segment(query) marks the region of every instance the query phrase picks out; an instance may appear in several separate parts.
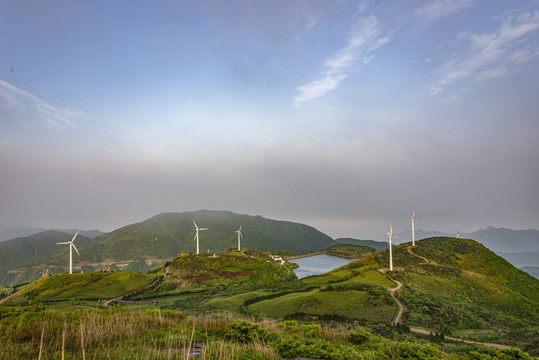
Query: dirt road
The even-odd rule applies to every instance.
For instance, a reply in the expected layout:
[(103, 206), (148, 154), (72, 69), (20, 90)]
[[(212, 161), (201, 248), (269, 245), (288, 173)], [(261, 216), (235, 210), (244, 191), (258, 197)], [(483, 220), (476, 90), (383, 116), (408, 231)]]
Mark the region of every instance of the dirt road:
[(394, 280), (391, 280), (397, 283), (397, 287), (389, 289), (390, 294), (397, 303), (399, 307), (399, 310), (394, 320), (394, 324), (397, 325), (399, 322), (403, 313), (404, 309), (404, 308), (401, 302), (395, 297), (394, 293), (399, 290), (403, 286), (401, 285), (403, 284), (398, 281)]

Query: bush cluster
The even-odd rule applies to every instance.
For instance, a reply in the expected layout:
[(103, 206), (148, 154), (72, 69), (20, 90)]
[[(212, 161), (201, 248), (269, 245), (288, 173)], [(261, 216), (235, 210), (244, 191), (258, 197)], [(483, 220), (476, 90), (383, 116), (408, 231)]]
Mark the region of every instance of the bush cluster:
[(251, 342), (256, 340), (266, 342), (270, 340), (275, 338), (275, 335), (271, 332), (257, 324), (252, 323), (242, 320), (238, 321), (233, 321), (227, 325), (225, 332), (225, 339), (245, 343)]

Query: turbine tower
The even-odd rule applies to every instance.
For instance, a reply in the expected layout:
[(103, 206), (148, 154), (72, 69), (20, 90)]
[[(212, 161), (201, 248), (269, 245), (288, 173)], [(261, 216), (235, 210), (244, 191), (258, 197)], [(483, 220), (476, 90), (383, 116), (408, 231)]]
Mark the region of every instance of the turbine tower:
[(413, 214), (410, 218), (409, 222), (411, 222), (412, 226), (412, 246), (415, 246), (415, 223), (416, 219), (415, 214), (415, 207), (413, 210)]
[(194, 240), (196, 240), (196, 250), (197, 256), (199, 253), (199, 231), (206, 230), (208, 229), (206, 228), (199, 228), (194, 220), (193, 219), (194, 226), (195, 224), (196, 232)]
[(240, 245), (240, 241), (242, 237), (241, 228), (242, 230), (242, 226), (241, 224), (239, 230), (238, 230), (234, 232), (238, 234), (238, 250), (241, 250)]
[(460, 233), (458, 230), (456, 233), (456, 238), (459, 238), (460, 234)]
[(389, 271), (393, 271), (393, 267), (392, 250), (392, 237), (396, 239), (394, 240), (397, 240), (392, 231), (392, 226), (390, 222), (390, 232), (389, 232), (385, 234), (389, 236), (389, 258), (390, 262)]
[(76, 234), (74, 236), (71, 241), (67, 242), (55, 243), (58, 244), (69, 244), (70, 248), (69, 257), (69, 273), (72, 274), (72, 250), (75, 249), (75, 250), (80, 257), (80, 254), (74, 244), (74, 241), (78, 234), (80, 230), (78, 230)]

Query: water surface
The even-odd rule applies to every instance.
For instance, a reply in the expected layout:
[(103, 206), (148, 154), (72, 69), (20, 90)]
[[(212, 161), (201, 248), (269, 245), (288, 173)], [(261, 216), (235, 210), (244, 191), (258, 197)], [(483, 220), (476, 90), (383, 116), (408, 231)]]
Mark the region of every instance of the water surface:
[(312, 275), (318, 275), (332, 270), (347, 264), (358, 259), (349, 259), (325, 254), (321, 254), (293, 260), (290, 261), (299, 265), (299, 267), (293, 270), (299, 279)]

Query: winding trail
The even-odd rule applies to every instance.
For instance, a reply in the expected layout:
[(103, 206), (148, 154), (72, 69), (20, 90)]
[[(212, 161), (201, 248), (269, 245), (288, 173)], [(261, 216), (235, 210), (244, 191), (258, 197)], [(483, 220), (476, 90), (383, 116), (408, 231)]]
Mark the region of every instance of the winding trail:
[[(388, 289), (392, 298), (395, 300), (399, 307), (399, 310), (393, 322), (395, 326), (399, 323), (401, 318), (404, 311), (404, 307), (402, 303), (395, 297), (395, 292), (402, 288), (402, 283), (396, 280), (390, 279), (394, 282), (397, 283), (397, 287)], [(499, 349), (508, 349), (512, 347), (510, 346), (501, 344), (487, 343), (460, 339), (444, 335), (444, 338), (448, 340), (470, 344), (476, 344), (494, 348)], [(410, 331), (416, 333), (425, 335), (429, 335), (437, 332), (437, 330), (416, 328), (410, 327)], [(422, 256), (415, 254), (408, 246), (407, 251), (411, 254), (421, 259), (425, 262), (422, 264), (428, 264), (430, 263), (428, 259)], [(379, 269), (380, 272), (385, 273), (385, 269)]]
[(402, 303), (395, 297), (394, 293), (399, 290), (401, 289), (402, 285), (400, 282), (392, 279), (392, 281), (393, 281), (398, 284), (395, 288), (388, 289), (392, 298), (396, 301), (399, 307), (399, 310), (394, 320), (394, 324), (397, 325), (399, 322), (404, 311), (404, 308)]
[(408, 253), (409, 253), (423, 260), (425, 262), (422, 264), (429, 264), (429, 260), (428, 259), (424, 257), (419, 255), (412, 251), (412, 248), (408, 247), (407, 249)]

